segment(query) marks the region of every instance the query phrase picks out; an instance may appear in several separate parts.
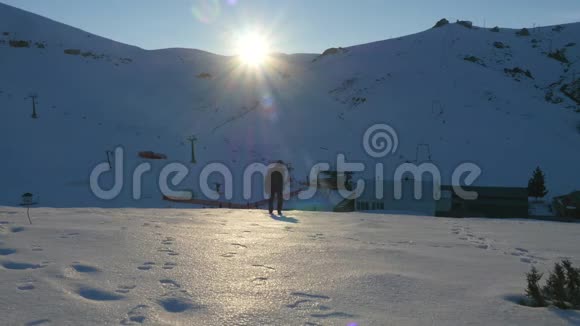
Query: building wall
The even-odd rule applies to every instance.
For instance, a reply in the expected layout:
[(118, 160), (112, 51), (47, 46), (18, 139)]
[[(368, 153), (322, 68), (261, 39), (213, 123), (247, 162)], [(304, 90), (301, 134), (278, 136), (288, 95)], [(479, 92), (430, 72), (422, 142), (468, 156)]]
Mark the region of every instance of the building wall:
[(422, 187), (420, 199), (415, 199), (414, 193), (415, 189), (415, 184), (414, 180), (404, 180), (402, 186), (401, 199), (395, 197), (395, 183), (392, 181), (382, 181), (383, 197), (377, 196), (376, 190), (379, 188), (374, 181), (365, 180), (366, 185), (365, 190), (361, 196), (355, 200), (355, 209), (358, 211), (384, 211), (421, 214), (422, 215), (434, 216), (436, 211), (437, 203), (433, 196), (433, 183), (428, 181), (421, 183)]

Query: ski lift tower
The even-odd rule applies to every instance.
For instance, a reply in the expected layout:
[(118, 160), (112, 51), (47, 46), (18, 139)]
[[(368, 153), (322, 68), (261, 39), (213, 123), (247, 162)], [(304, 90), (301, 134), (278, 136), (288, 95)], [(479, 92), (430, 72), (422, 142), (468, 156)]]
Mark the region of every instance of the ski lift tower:
[(195, 142), (197, 141), (197, 137), (195, 135), (191, 135), (193, 136), (187, 138), (187, 140), (191, 142), (191, 151), (192, 155), (191, 159), (191, 163), (195, 164), (196, 163), (195, 154)]
[(28, 193), (25, 193), (21, 196), (22, 200), (21, 204), (19, 205), (23, 206), (27, 208), (27, 216), (30, 224), (32, 224), (32, 223), (29, 212), (30, 207), (36, 204), (36, 203), (34, 200), (33, 195), (34, 194), (26, 192)]

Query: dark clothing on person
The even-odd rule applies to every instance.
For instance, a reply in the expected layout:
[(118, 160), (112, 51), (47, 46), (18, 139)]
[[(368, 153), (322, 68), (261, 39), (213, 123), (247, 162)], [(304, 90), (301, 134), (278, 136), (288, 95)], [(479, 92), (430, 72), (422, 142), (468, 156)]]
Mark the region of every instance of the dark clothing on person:
[(284, 182), (282, 173), (278, 171), (271, 172), (270, 189), (269, 208), (269, 212), (272, 213), (274, 208), (274, 196), (277, 200), (277, 210), (279, 215), (283, 214), (282, 213), (283, 203), (283, 192)]

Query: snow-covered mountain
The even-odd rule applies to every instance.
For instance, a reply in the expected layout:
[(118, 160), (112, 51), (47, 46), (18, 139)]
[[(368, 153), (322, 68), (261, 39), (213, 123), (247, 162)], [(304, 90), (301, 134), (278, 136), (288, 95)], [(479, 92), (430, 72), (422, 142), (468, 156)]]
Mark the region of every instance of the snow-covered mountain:
[[(376, 163), (364, 151), (361, 138), (368, 127), (381, 121), (396, 129), (400, 141), (396, 154), (380, 160), (387, 167), (387, 178), (400, 162), (432, 160), (441, 170), (445, 184), (455, 166), (466, 161), (475, 162), (483, 169), (478, 185), (525, 186), (536, 165), (545, 171), (551, 196), (580, 188), (580, 148), (579, 77), (576, 73), (580, 51), (580, 23), (526, 30), (471, 28), (466, 24), (449, 24), (409, 36), (362, 45), (328, 50), (323, 54), (275, 55), (268, 66), (255, 71), (240, 64), (237, 59), (189, 49), (169, 49), (149, 51), (103, 38), (0, 3), (0, 204), (17, 205), (23, 192), (38, 194), (42, 206), (166, 206), (157, 187), (157, 176), (164, 163), (176, 161), (186, 163), (192, 172), (180, 188), (199, 189), (197, 176), (206, 163), (221, 162), (231, 167), (238, 180), (247, 164), (281, 159), (293, 163), (295, 178), (304, 179), (313, 164), (320, 161), (335, 162), (337, 153), (344, 153), (349, 161)], [(106, 202), (95, 198), (89, 189), (89, 174), (95, 165), (107, 160), (106, 152), (121, 144), (125, 150), (125, 188), (117, 200)], [(151, 162), (155, 168), (144, 176), (143, 200), (131, 200), (132, 168), (145, 160), (136, 155), (142, 150), (166, 154), (168, 160)], [(188, 136), (197, 135), (196, 164), (188, 164), (191, 154)], [(32, 119), (32, 94), (37, 95), (37, 119)], [(241, 197), (241, 187), (238, 183), (235, 198)]]

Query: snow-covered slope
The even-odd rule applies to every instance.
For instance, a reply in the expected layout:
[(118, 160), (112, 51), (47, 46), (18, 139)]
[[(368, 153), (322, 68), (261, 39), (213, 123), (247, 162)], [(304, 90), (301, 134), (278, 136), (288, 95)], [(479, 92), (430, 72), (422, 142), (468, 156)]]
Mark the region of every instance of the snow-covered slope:
[(28, 225), (23, 209), (0, 207), (0, 313), (3, 325), (381, 325), (579, 325), (580, 313), (549, 308), (534, 308), (518, 305), (526, 288), (525, 275), (533, 264), (540, 272), (548, 272), (556, 262), (568, 257), (577, 267), (580, 252), (577, 244), (579, 224), (522, 220), (454, 219), (350, 213), (289, 212), (289, 216), (275, 220), (262, 211), (235, 210), (105, 209), (31, 209), (34, 225)]
[[(517, 36), (516, 30), (502, 29), (498, 32), (452, 24), (406, 37), (356, 46), (325, 55), (275, 55), (271, 64), (259, 71), (243, 67), (236, 59), (188, 49), (145, 50), (111, 41), (5, 5), (0, 4), (0, 151), (0, 204), (18, 204), (22, 192), (38, 193), (41, 205), (60, 206), (163, 206), (156, 177), (163, 162), (152, 162), (155, 170), (145, 175), (142, 201), (131, 200), (132, 167), (142, 162), (136, 153), (147, 150), (167, 154), (169, 161), (188, 162), (191, 154), (187, 137), (197, 135), (197, 165), (189, 164), (191, 174), (181, 188), (198, 189), (197, 175), (206, 162), (222, 162), (232, 167), (235, 177), (240, 179), (244, 167), (250, 163), (281, 159), (293, 163), (295, 178), (304, 179), (312, 164), (321, 160), (333, 162), (337, 153), (345, 153), (349, 161), (374, 163), (361, 146), (363, 131), (376, 122), (386, 122), (397, 130), (400, 141), (398, 152), (384, 159), (389, 177), (398, 163), (426, 159), (426, 153), (416, 154), (418, 144), (428, 144), (432, 161), (438, 165), (447, 184), (454, 166), (465, 161), (475, 162), (484, 170), (478, 184), (525, 186), (534, 168), (539, 165), (546, 173), (551, 195), (564, 193), (580, 187), (580, 138), (578, 105), (559, 89), (573, 81), (579, 55), (580, 24), (532, 29), (530, 36)], [(120, 197), (110, 202), (100, 201), (91, 194), (88, 184), (90, 172), (95, 165), (106, 160), (106, 151), (114, 149), (118, 144), (125, 148), (125, 187)], [(546, 55), (558, 49), (566, 49), (565, 55), (570, 63), (562, 63)], [(38, 95), (38, 119), (31, 119), (31, 92)], [(504, 70), (517, 67), (524, 72), (513, 74)], [(241, 184), (236, 184), (236, 198), (241, 198)], [(11, 41), (27, 41), (28, 47), (16, 43)]]

